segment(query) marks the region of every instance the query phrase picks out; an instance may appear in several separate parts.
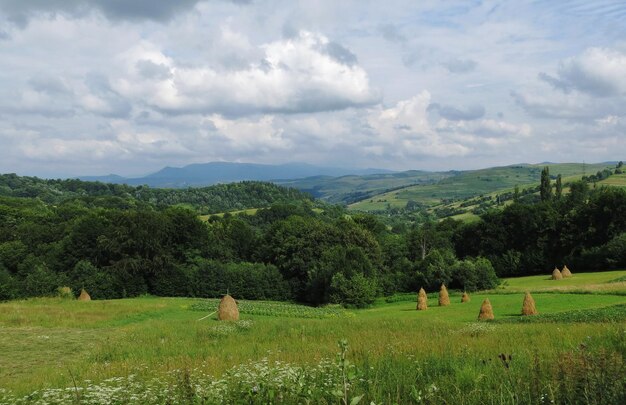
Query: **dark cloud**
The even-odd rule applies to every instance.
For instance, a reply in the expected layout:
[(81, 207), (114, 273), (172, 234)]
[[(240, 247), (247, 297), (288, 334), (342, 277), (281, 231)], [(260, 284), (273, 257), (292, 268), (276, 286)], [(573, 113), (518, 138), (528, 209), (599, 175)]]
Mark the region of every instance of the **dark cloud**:
[(449, 72), (454, 73), (467, 73), (472, 71), (476, 68), (477, 64), (476, 62), (470, 59), (453, 59), (443, 64)]
[(53, 14), (60, 13), (75, 17), (80, 17), (94, 10), (101, 12), (104, 16), (111, 20), (152, 20), (162, 22), (168, 21), (179, 13), (192, 9), (200, 0), (176, 0), (169, 1), (141, 0), (0, 0), (0, 13), (4, 14), (9, 20), (21, 27), (25, 26), (31, 16), (39, 14)]
[(0, 41), (3, 40), (7, 40), (11, 39), (11, 37), (9, 33), (5, 31), (0, 29)]
[(572, 89), (598, 97), (611, 97), (626, 94), (626, 53), (617, 50), (605, 48), (589, 48), (579, 55), (560, 62), (556, 77), (542, 72), (538, 78), (548, 83), (556, 89), (569, 93)]
[(62, 81), (57, 78), (49, 77), (33, 77), (28, 82), (31, 88), (36, 91), (42, 93), (46, 93), (51, 95), (66, 94), (70, 92), (66, 85)]
[(436, 111), (441, 117), (446, 119), (455, 121), (464, 120), (474, 120), (482, 118), (485, 114), (485, 108), (480, 105), (474, 105), (468, 106), (464, 109), (457, 108), (452, 106), (445, 105), (441, 105), (437, 103), (433, 103), (428, 106), (428, 111)]
[(566, 93), (569, 93), (573, 88), (567, 83), (560, 79), (543, 72), (538, 74), (538, 78), (554, 87), (556, 89), (561, 90)]
[(379, 26), (378, 30), (384, 39), (390, 42), (398, 43), (405, 42), (406, 38), (398, 29), (395, 25), (389, 24), (385, 24), (380, 26)]
[(132, 107), (129, 101), (124, 98), (112, 89), (108, 80), (105, 76), (95, 73), (87, 75), (85, 82), (92, 95), (98, 98), (101, 102), (99, 106), (84, 106), (85, 109), (95, 114), (110, 118), (127, 118), (132, 110)]
[(357, 57), (351, 51), (339, 44), (333, 41), (329, 42), (323, 47), (322, 52), (323, 52), (338, 62), (348, 66), (353, 66), (358, 62)]
[(574, 121), (590, 121), (610, 113), (611, 109), (608, 105), (589, 105), (581, 101), (578, 103), (573, 102), (568, 104), (561, 98), (544, 98), (532, 97), (527, 94), (513, 90), (510, 94), (516, 104), (531, 116), (536, 118), (557, 119), (564, 119)]
[(141, 60), (136, 63), (136, 67), (140, 74), (145, 78), (149, 79), (162, 80), (166, 80), (172, 76), (170, 69), (166, 65), (162, 64), (158, 64), (153, 62), (149, 60)]

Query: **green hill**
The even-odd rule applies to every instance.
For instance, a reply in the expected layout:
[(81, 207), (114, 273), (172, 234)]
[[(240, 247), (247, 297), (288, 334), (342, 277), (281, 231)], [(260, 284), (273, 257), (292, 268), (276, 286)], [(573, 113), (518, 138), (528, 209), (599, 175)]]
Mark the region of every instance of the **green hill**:
[(452, 214), (456, 209), (461, 214), (469, 211), (482, 203), (497, 200), (497, 196), (502, 194), (513, 193), (516, 185), (522, 191), (531, 189), (539, 184), (542, 167), (549, 166), (552, 177), (561, 174), (564, 182), (580, 179), (585, 174), (592, 174), (615, 166), (609, 163), (589, 164), (566, 163), (564, 164), (553, 164), (517, 165), (460, 172), (453, 176), (447, 177), (435, 183), (429, 184), (412, 185), (376, 195), (349, 205), (349, 209), (364, 211), (382, 211), (395, 208), (402, 209), (413, 203), (419, 206), (425, 206), (432, 209), (448, 209)]
[(456, 175), (455, 171), (443, 172), (432, 172), (412, 170), (406, 172), (365, 175), (350, 175), (338, 177), (318, 176), (301, 179), (276, 181), (277, 184), (296, 188), (309, 193), (315, 197), (333, 203), (342, 203), (349, 204), (366, 199), (378, 194), (389, 192), (396, 189), (414, 185), (423, 185), (434, 184), (443, 179)]
[(142, 204), (156, 207), (181, 206), (192, 208), (203, 214), (208, 214), (264, 207), (277, 203), (286, 203), (312, 200), (311, 196), (297, 189), (280, 186), (273, 183), (250, 181), (215, 185), (207, 187), (180, 189), (151, 188), (147, 186), (132, 186), (71, 179), (42, 179), (35, 177), (18, 176), (14, 174), (0, 175), (0, 197), (36, 198), (48, 204), (58, 204), (68, 200), (80, 200), (87, 205), (126, 208)]

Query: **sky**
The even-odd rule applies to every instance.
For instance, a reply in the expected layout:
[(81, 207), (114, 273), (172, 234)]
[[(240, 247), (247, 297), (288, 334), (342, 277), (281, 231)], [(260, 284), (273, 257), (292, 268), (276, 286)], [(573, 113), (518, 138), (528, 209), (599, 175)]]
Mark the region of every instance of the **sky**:
[(0, 172), (46, 177), (115, 174), (136, 177), (169, 166), (216, 161), (267, 163), (299, 162), (338, 167), (439, 170), (479, 168), (527, 162), (594, 162), (623, 160), (626, 156), (626, 4), (623, 0), (525, 1), (419, 1), (177, 0), (0, 0)]

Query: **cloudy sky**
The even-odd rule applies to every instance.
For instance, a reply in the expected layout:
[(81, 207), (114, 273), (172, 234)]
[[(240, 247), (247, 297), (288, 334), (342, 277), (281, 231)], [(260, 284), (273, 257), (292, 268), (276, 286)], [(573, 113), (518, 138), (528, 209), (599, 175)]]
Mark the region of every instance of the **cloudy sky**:
[(356, 1), (98, 0), (0, 0), (0, 172), (45, 176), (109, 174), (141, 175), (169, 166), (214, 161), (273, 163), (299, 162), (348, 167), (404, 169), (463, 169), (524, 162), (625, 160), (626, 156), (626, 4), (623, 0), (525, 1)]

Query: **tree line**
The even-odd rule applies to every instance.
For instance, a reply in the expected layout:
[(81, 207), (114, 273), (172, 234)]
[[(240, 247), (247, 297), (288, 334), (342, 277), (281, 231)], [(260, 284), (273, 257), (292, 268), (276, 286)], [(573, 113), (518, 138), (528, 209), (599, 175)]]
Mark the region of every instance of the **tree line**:
[(208, 214), (252, 208), (266, 207), (274, 203), (297, 201), (313, 201), (312, 197), (308, 194), (292, 188), (278, 186), (272, 183), (253, 181), (245, 181), (237, 183), (221, 184), (205, 187), (178, 189), (151, 188), (147, 186), (135, 186), (84, 181), (76, 179), (42, 179), (35, 177), (19, 176), (15, 174), (0, 175), (0, 196), (28, 198), (36, 198), (48, 204), (58, 204), (68, 200), (82, 200), (85, 204), (124, 209), (142, 206), (152, 206), (162, 208), (179, 205), (193, 209), (202, 214)]
[(533, 203), (515, 202), (501, 209), (485, 212), (478, 222), (466, 224), (452, 219), (389, 227), (378, 216), (348, 212), (341, 206), (325, 206), (323, 211), (313, 209), (312, 201), (295, 199), (258, 210), (256, 214), (212, 216), (204, 223), (195, 211), (186, 207), (128, 203), (123, 207), (100, 202), (110, 197), (96, 197), (88, 204), (81, 198), (67, 199), (57, 204), (49, 204), (38, 198), (0, 197), (0, 300), (54, 294), (58, 286), (70, 286), (76, 293), (83, 287), (96, 299), (130, 297), (146, 294), (169, 296), (217, 297), (229, 292), (236, 297), (250, 299), (292, 300), (313, 305), (336, 303), (359, 307), (370, 305), (376, 297), (399, 292), (415, 292), (421, 287), (434, 291), (443, 283), (453, 289), (472, 291), (497, 287), (499, 277), (547, 273), (556, 265), (566, 264), (575, 271), (600, 270), (626, 266), (626, 191), (618, 188), (590, 189), (587, 182), (572, 183), (568, 194)]

